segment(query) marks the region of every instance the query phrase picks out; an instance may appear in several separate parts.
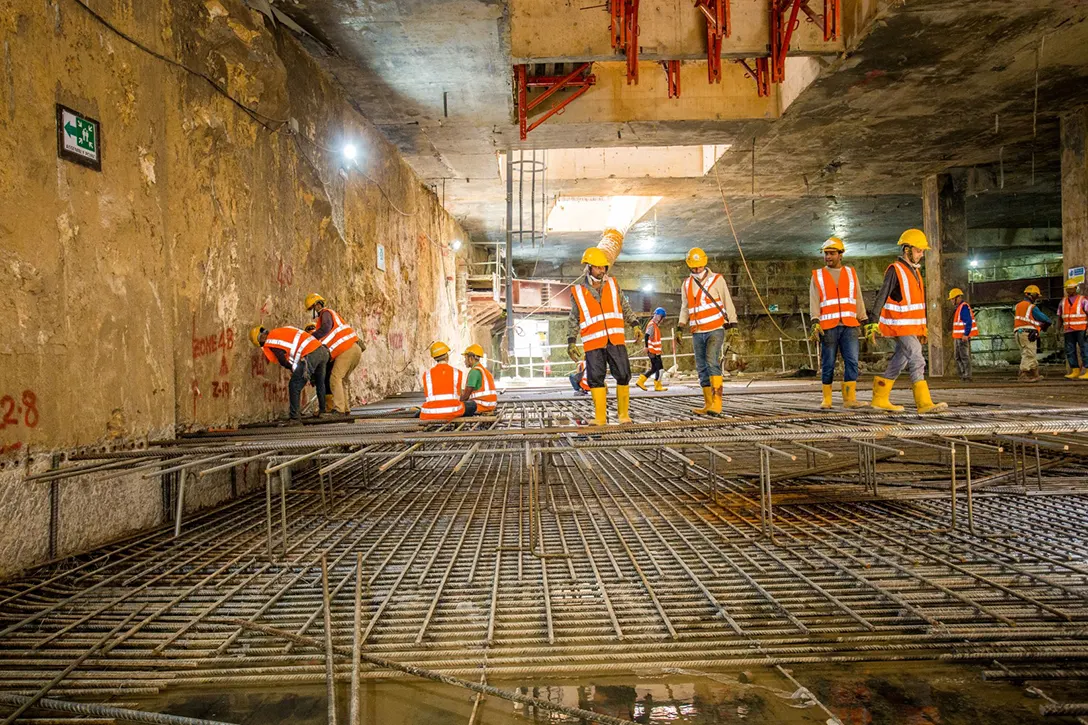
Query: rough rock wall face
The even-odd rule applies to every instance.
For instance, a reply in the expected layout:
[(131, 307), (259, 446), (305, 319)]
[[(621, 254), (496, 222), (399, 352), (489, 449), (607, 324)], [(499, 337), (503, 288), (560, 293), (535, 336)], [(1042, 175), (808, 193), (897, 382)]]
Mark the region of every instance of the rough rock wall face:
[[(429, 341), (438, 337), (462, 346), (470, 336), (457, 311), (454, 255), (447, 245), (466, 235), (372, 125), (353, 110), (341, 91), (282, 27), (275, 29), (241, 0), (103, 0), (92, 5), (110, 23), (152, 50), (188, 66), (188, 72), (132, 45), (71, 0), (0, 0), (0, 353), (0, 463), (47, 450), (161, 437), (180, 429), (222, 426), (286, 414), (287, 372), (268, 364), (248, 340), (249, 327), (307, 323), (303, 296), (317, 291), (365, 337), (368, 347), (351, 383), (358, 401), (417, 386)], [(101, 121), (102, 171), (94, 171), (57, 158), (56, 103)], [(131, 487), (104, 487), (97, 499), (130, 506), (142, 526), (155, 505)], [(32, 494), (6, 480), (0, 499), (0, 523), (14, 515)], [(339, 151), (348, 140), (360, 150), (357, 164), (345, 166)], [(94, 541), (117, 535), (118, 528), (105, 525)], [(386, 270), (376, 269), (378, 244), (385, 249)], [(65, 532), (66, 541), (94, 543), (82, 535)]]

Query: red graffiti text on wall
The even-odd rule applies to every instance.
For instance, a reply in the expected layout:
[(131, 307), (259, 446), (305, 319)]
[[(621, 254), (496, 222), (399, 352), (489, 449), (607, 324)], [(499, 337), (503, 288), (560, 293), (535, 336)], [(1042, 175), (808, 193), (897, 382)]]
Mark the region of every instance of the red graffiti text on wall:
[(228, 350), (233, 349), (235, 338), (235, 331), (231, 328), (225, 328), (219, 332), (207, 335), (199, 336), (193, 335), (192, 342), (192, 359), (196, 360), (220, 350)]

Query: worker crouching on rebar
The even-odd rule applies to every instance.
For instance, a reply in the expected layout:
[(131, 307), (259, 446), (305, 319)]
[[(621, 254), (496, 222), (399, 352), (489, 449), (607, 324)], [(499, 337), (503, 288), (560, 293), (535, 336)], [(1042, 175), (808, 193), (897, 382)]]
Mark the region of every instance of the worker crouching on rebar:
[(698, 415), (720, 415), (722, 407), (722, 387), (721, 351), (726, 337), (726, 329), (733, 335), (737, 322), (737, 316), (728, 287), (722, 275), (711, 272), (707, 267), (708, 261), (706, 253), (701, 248), (693, 248), (687, 253), (686, 262), (691, 274), (681, 286), (682, 306), (675, 334), (677, 344), (681, 343), (684, 325), (689, 326), (691, 331), (695, 364), (704, 397), (704, 407), (691, 410)]
[(250, 341), (261, 349), (266, 359), (272, 363), (277, 363), (292, 373), (288, 386), (289, 398), (289, 414), (291, 424), (301, 424), (301, 393), (307, 382), (311, 381), (317, 392), (318, 412), (315, 417), (326, 413), (326, 367), (330, 359), (329, 350), (310, 333), (298, 328), (287, 326), (270, 330), (257, 326), (250, 330)]
[(857, 273), (852, 267), (843, 265), (844, 245), (841, 239), (831, 236), (821, 247), (826, 267), (813, 271), (810, 286), (810, 314), (813, 320), (813, 334), (821, 340), (821, 355), (822, 409), (831, 409), (834, 371), (837, 354), (841, 354), (844, 365), (844, 381), (842, 387), (843, 407), (848, 408), (864, 407), (856, 399), (856, 387), (859, 371), (859, 328), (867, 322), (867, 315)]
[(483, 364), (484, 351), (480, 344), (471, 344), (463, 353), (465, 367), (469, 371), (466, 382), (460, 396), (461, 401), (466, 403), (473, 402), (477, 405), (476, 413), (490, 413), (496, 411), (497, 405), (498, 393), (494, 378), (490, 372)]
[(1040, 333), (1049, 328), (1052, 320), (1035, 304), (1041, 296), (1041, 289), (1035, 285), (1028, 285), (1024, 291), (1024, 299), (1017, 304), (1014, 311), (1014, 336), (1021, 353), (1021, 359), (1018, 376), (1018, 380), (1026, 382), (1039, 382), (1042, 378), (1039, 371), (1038, 344)]
[(660, 324), (666, 316), (666, 310), (662, 307), (657, 307), (653, 316), (647, 325), (644, 335), (645, 347), (650, 366), (649, 370), (645, 373), (641, 374), (636, 384), (642, 390), (646, 390), (645, 384), (649, 378), (654, 378), (654, 391), (666, 391), (661, 378), (664, 370), (662, 358), (662, 339), (660, 329)]
[(573, 302), (568, 320), (568, 354), (574, 362), (580, 359), (575, 340), (579, 334), (585, 354), (586, 375), (594, 405), (595, 425), (607, 425), (607, 412), (605, 374), (610, 371), (616, 381), (617, 419), (620, 424), (632, 423), (629, 413), (629, 386), (631, 372), (625, 339), (624, 322), (635, 328), (636, 343), (641, 340), (641, 330), (626, 297), (615, 280), (608, 275), (609, 260), (603, 249), (592, 247), (585, 251), (581, 259), (588, 284), (575, 284), (572, 289)]
[(927, 340), (926, 298), (921, 272), (924, 253), (929, 247), (926, 235), (919, 229), (907, 229), (898, 239), (902, 255), (886, 269), (884, 280), (876, 300), (879, 330), (882, 336), (894, 339), (895, 348), (884, 375), (874, 377), (872, 407), (897, 413), (905, 408), (890, 403), (890, 394), (896, 378), (905, 368), (909, 372), (917, 411), (922, 414), (938, 412), (947, 409), (947, 403), (933, 403), (925, 376), (926, 364), (922, 349)]
[(442, 341), (435, 341), (430, 345), (429, 352), (434, 362), (434, 366), (422, 374), (422, 383), (425, 400), (419, 412), (420, 420), (437, 421), (451, 420), (460, 417), (474, 415), (477, 410), (477, 404), (474, 400), (461, 401), (465, 373), (449, 364), (450, 347)]

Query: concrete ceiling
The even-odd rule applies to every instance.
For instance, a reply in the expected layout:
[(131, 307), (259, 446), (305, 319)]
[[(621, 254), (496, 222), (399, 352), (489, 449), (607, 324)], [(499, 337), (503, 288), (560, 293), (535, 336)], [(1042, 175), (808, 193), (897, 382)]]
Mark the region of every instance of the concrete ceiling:
[[(438, 189), (446, 204), (479, 242), (502, 242), (505, 228), (505, 187), (498, 174), (499, 149), (706, 144), (731, 144), (716, 166), (745, 252), (754, 257), (809, 256), (812, 246), (834, 231), (845, 236), (855, 254), (886, 254), (903, 228), (921, 225), (920, 189), (923, 176), (955, 167), (979, 167), (970, 179), (968, 227), (1019, 228), (1060, 225), (1058, 114), (1088, 100), (1088, 4), (1061, 0), (906, 0), (844, 0), (849, 13), (874, 16), (846, 40), (847, 53), (802, 60), (815, 80), (789, 88), (780, 117), (721, 120), (645, 121), (654, 114), (632, 106), (629, 120), (619, 120), (613, 109), (598, 119), (578, 117), (572, 122), (548, 122), (519, 142), (511, 82), (510, 3), (529, 0), (292, 0), (281, 7), (326, 44), (310, 47), (334, 73), (361, 109), (398, 147), (415, 170)], [(585, 196), (616, 194), (662, 195), (664, 199), (628, 236), (623, 259), (676, 259), (693, 244), (727, 255), (735, 250), (713, 171), (702, 178), (548, 180), (548, 195)], [(515, 258), (560, 261), (575, 256), (596, 238), (594, 234), (551, 234), (542, 246), (518, 245)], [(588, 16), (607, 38), (608, 13), (593, 8), (578, 16), (582, 33)], [(765, 0), (732, 0), (735, 12)]]

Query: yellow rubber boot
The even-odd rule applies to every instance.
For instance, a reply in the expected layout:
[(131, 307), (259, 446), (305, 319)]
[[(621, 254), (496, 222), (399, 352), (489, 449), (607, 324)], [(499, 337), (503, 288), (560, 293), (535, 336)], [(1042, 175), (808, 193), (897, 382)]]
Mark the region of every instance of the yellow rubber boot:
[(594, 425), (603, 426), (607, 424), (607, 388), (602, 387), (590, 389), (594, 405), (594, 410), (595, 414)]
[(931, 398), (928, 384), (924, 379), (912, 385), (912, 389), (918, 413), (923, 414), (939, 412), (947, 409), (947, 403), (934, 403)]
[(1078, 379), (1080, 379), (1084, 380), (1088, 379), (1088, 368), (1084, 368), (1083, 370), (1083, 374), (1080, 375)]
[(655, 380), (654, 386), (654, 390), (659, 392), (669, 390), (662, 383), (660, 380)]
[(827, 410), (832, 408), (832, 384), (822, 384), (822, 401), (819, 409)]
[[(1073, 368), (1071, 372), (1063, 377), (1070, 379), (1075, 379), (1081, 377), (1082, 372), (1082, 368)], [(1083, 372), (1088, 373), (1088, 368), (1085, 368)]]
[(864, 403), (858, 402), (856, 398), (856, 381), (852, 381), (850, 382), (844, 382), (842, 387), (843, 403), (844, 408), (857, 408), (866, 407)]
[(625, 385), (617, 385), (616, 391), (618, 415), (617, 416), (619, 424), (630, 424), (632, 421), (629, 415), (629, 387)]
[(903, 406), (894, 405), (890, 401), (889, 397), (893, 387), (894, 381), (879, 376), (875, 376), (874, 380), (871, 406), (878, 409), (894, 412), (900, 412), (904, 410)]
[(713, 394), (711, 386), (701, 388), (704, 396), (704, 406), (701, 408), (692, 409), (692, 412), (697, 415), (706, 415), (711, 406)]
[(645, 391), (647, 390), (645, 384), (647, 381), (647, 377), (644, 373), (638, 377), (636, 384), (639, 388)]
[(722, 376), (711, 376), (711, 400), (707, 410), (708, 415), (720, 415), (722, 408), (723, 380)]

